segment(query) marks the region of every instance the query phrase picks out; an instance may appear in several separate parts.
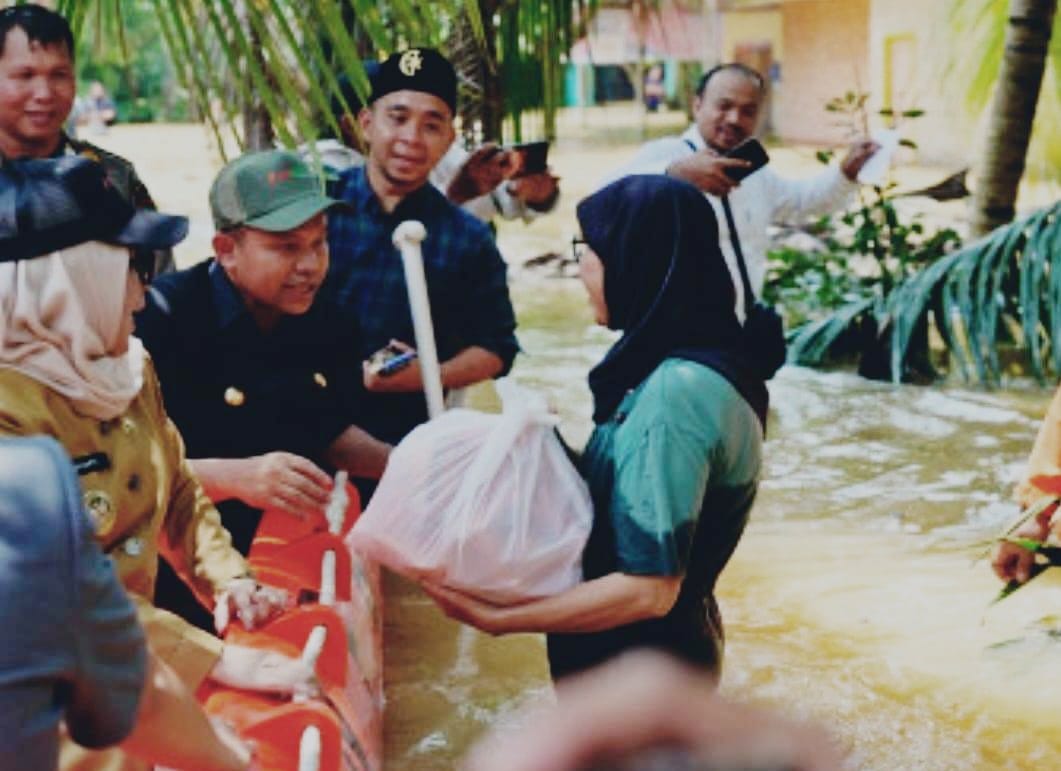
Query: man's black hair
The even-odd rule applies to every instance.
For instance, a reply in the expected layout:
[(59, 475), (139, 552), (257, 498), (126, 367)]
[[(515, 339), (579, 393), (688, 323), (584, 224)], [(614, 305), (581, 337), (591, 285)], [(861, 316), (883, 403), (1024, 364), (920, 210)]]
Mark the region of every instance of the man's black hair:
[(61, 15), (41, 5), (30, 3), (29, 4), (9, 6), (0, 10), (0, 56), (3, 56), (4, 48), (10, 30), (17, 27), (23, 30), (30, 42), (46, 46), (64, 44), (72, 61), (76, 55), (72, 31), (66, 19)]
[(752, 68), (738, 62), (728, 62), (719, 64), (713, 67), (701, 76), (695, 92), (698, 97), (702, 97), (705, 89), (708, 83), (714, 75), (724, 71), (735, 71), (754, 81), (758, 87), (761, 93), (765, 93), (766, 89), (765, 81), (762, 75)]

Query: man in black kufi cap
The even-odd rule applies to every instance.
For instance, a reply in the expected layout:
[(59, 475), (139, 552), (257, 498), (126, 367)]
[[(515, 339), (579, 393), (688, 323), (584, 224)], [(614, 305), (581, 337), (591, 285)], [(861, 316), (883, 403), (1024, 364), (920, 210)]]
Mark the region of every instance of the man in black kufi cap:
[[(359, 121), (369, 146), (366, 166), (343, 171), (332, 194), (348, 203), (355, 213), (335, 215), (328, 223), (333, 285), (340, 303), (354, 311), (360, 326), (363, 360), (393, 341), (411, 347), (414, 337), (401, 260), (391, 240), (394, 229), (403, 220), (421, 220), (429, 233), (422, 247), (444, 388), (457, 389), (507, 373), (519, 347), (514, 334), (515, 319), (507, 288), (506, 267), (487, 226), (453, 204), (427, 180), (430, 172), (455, 138), (453, 122), (457, 96), (457, 77), (451, 64), (434, 49), (414, 48), (389, 56), (372, 76), (368, 108), (360, 112)], [(363, 427), (384, 441), (396, 442), (427, 417), (419, 367), (416, 363), (390, 375), (366, 369), (365, 382), (372, 404)]]

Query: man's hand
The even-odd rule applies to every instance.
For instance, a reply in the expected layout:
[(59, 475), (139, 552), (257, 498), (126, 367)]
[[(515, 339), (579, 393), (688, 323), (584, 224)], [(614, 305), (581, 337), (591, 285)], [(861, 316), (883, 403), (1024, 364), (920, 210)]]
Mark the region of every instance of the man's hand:
[[(423, 387), (421, 371), (418, 359), (413, 359), (410, 363), (401, 369), (391, 374), (385, 374), (374, 372), (367, 361), (363, 361), (363, 381), (365, 389), (370, 392), (379, 393), (406, 393), (422, 391)], [(415, 351), (413, 347), (404, 342), (391, 339), (389, 346), (403, 353)]]
[(282, 611), (290, 604), (288, 593), (283, 590), (258, 584), (252, 577), (232, 579), (215, 599), (214, 617), (215, 627), (219, 635), (228, 627), (234, 612), (248, 631)]
[[(1004, 582), (1015, 580), (1019, 583), (1026, 583), (1030, 578), (1035, 559), (1034, 553), (1016, 544), (1004, 541), (997, 545), (992, 556), (992, 567), (997, 576)], [(1057, 508), (1056, 504), (1047, 508), (1035, 518), (1025, 523), (1013, 534), (1017, 537), (1040, 542), (1045, 541), (1050, 533), (1050, 518)]]
[(872, 155), (880, 149), (880, 145), (876, 142), (868, 139), (864, 139), (853, 143), (840, 165), (842, 172), (848, 180), (854, 181), (862, 168)]
[(559, 179), (548, 172), (543, 172), (536, 174), (532, 174), (510, 181), (506, 187), (510, 195), (537, 211), (546, 211), (554, 205), (559, 192)]
[(239, 478), (230, 481), (237, 491), (236, 497), (250, 506), (265, 510), (278, 510), (299, 518), (313, 512), (323, 512), (331, 493), (332, 481), (330, 476), (308, 459), (290, 453), (277, 451), (246, 459), (241, 462)]
[(447, 198), (453, 203), (458, 205), (488, 193), (513, 173), (514, 161), (512, 153), (503, 149), (494, 143), (486, 143), (470, 154), (448, 187)]
[(720, 197), (728, 194), (739, 184), (724, 173), (730, 168), (746, 168), (750, 166), (749, 161), (719, 155), (709, 148), (697, 152), (691, 156), (674, 162), (666, 170), (667, 175), (686, 181), (706, 193)]

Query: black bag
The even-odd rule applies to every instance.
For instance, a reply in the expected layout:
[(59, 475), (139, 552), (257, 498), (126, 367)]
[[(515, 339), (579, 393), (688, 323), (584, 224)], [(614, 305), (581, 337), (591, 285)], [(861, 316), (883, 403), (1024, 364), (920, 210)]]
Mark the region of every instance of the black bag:
[(745, 319), (743, 327), (747, 340), (746, 357), (753, 373), (764, 381), (769, 380), (786, 361), (787, 347), (782, 318), (773, 307), (755, 298), (751, 286), (728, 198), (724, 196), (721, 200), (743, 285)]

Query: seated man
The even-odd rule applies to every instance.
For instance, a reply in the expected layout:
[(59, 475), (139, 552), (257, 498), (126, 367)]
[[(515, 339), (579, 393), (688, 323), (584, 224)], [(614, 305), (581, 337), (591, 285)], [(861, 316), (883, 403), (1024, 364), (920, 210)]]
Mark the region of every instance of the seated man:
[[(340, 308), (322, 286), (329, 267), (326, 212), (341, 204), (321, 194), (318, 177), (293, 153), (276, 150), (245, 155), (222, 168), (211, 189), (215, 258), (158, 279), (150, 288), (145, 309), (136, 317), (137, 332), (154, 359), (168, 412), (184, 438), (190, 463), (208, 496), (216, 503), (237, 550), (247, 554), (263, 509), (277, 509), (298, 516), (325, 508), (331, 488), (330, 469), (344, 469), (356, 477), (379, 478), (390, 448), (360, 429), (363, 397), (356, 321)], [(162, 571), (156, 595), (157, 603), (207, 628), (207, 614), (170, 571)]]
[[(72, 467), (60, 445), (50, 438), (0, 440), (0, 602), (6, 621), (0, 632), (0, 769), (43, 771), (57, 768), (60, 720), (73, 740), (86, 747), (97, 748), (122, 742), (125, 751), (154, 763), (213, 770), (246, 768), (250, 753), (239, 744), (226, 744), (216, 736), (199, 705), (169, 667), (148, 652), (143, 631), (111, 561), (101, 552), (81, 503), (81, 493)], [(168, 729), (180, 724), (179, 735)]]
[[(516, 323), (506, 281), (506, 267), (487, 226), (450, 202), (431, 184), (428, 176), (454, 140), (453, 120), (456, 101), (456, 75), (451, 64), (433, 49), (410, 49), (387, 58), (373, 76), (369, 106), (359, 113), (360, 126), (369, 146), (366, 166), (349, 168), (339, 176), (334, 194), (357, 209), (355, 214), (336, 214), (329, 223), (329, 241), (333, 260), (332, 277), (339, 302), (356, 315), (361, 332), (361, 356), (366, 359), (393, 340), (410, 346), (415, 341), (402, 263), (391, 239), (395, 227), (405, 219), (420, 220), (428, 234), (421, 248), (444, 389), (456, 389), (505, 374), (519, 349), (514, 332)], [(385, 441), (396, 442), (427, 418), (420, 369), (416, 362), (395, 374), (382, 375), (366, 370), (365, 387), (372, 393), (366, 403), (364, 428)]]

